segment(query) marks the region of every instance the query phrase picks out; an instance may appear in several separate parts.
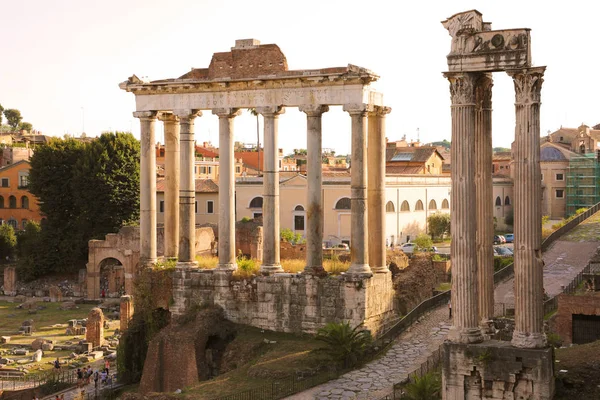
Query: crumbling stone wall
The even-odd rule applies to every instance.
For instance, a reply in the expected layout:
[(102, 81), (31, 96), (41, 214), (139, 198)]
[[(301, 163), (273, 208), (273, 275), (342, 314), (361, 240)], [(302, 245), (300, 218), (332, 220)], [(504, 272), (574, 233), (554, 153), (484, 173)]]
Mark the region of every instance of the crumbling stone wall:
[(92, 345), (94, 348), (102, 345), (104, 341), (104, 316), (102, 310), (99, 308), (93, 308), (88, 315), (86, 326), (86, 341), (93, 344)]
[(440, 282), (444, 281), (444, 275), (440, 270), (435, 268), (429, 254), (415, 254), (411, 259), (408, 267), (396, 271), (394, 278), (394, 283), (396, 307), (398, 312), (404, 315), (423, 301), (432, 296), (434, 290)]
[(558, 309), (554, 325), (554, 329), (558, 335), (562, 338), (564, 344), (572, 344), (573, 320), (573, 314), (594, 315), (600, 316), (600, 295), (584, 295), (578, 296), (563, 294), (558, 295)]
[(128, 295), (125, 295), (120, 297), (120, 331), (125, 331), (128, 327), (129, 321), (132, 319), (134, 311), (134, 304), (132, 296)]
[(15, 296), (17, 291), (16, 286), (16, 282), (17, 278), (16, 269), (15, 267), (4, 267), (4, 294), (8, 296)]
[(192, 307), (200, 305), (217, 305), (222, 307), (228, 320), (238, 323), (276, 331), (289, 332), (315, 332), (329, 322), (349, 321), (352, 326), (363, 324), (376, 335), (381, 331), (386, 322), (394, 316), (394, 293), (390, 274), (376, 274), (372, 277), (341, 276), (320, 278), (308, 275), (283, 273), (270, 276), (260, 276), (247, 280), (237, 280), (229, 274), (217, 273), (211, 270), (175, 271), (173, 281), (174, 306), (170, 310), (176, 315), (180, 315)]

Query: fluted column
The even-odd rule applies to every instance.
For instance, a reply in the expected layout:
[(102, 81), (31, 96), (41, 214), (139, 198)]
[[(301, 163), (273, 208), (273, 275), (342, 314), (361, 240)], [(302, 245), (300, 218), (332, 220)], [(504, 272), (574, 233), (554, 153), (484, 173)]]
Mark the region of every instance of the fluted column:
[(278, 118), (285, 110), (280, 106), (257, 107), (257, 112), (264, 116), (264, 154), (263, 187), (263, 233), (264, 237), (263, 244), (263, 260), (260, 269), (260, 274), (270, 274), (279, 272), (283, 272), (280, 261), (280, 220), (279, 197), (279, 168), (278, 157), (279, 153), (278, 142)]
[(386, 240), (385, 236), (386, 232), (385, 215), (385, 160), (386, 147), (385, 138), (385, 117), (391, 110), (391, 108), (376, 106), (373, 111), (368, 114), (368, 138), (367, 157), (369, 161), (369, 167), (367, 168), (368, 182), (368, 219), (369, 233), (368, 258), (371, 269), (375, 273), (388, 273), (389, 270), (386, 264), (386, 248), (385, 244)]
[(367, 130), (367, 106), (364, 104), (347, 104), (342, 108), (351, 115), (352, 132), (351, 177), (351, 265), (346, 274), (358, 274), (373, 275), (369, 265), (368, 254), (368, 229), (367, 206), (367, 154), (366, 150)]
[(484, 334), (493, 334), (494, 301), (493, 262), (493, 240), (494, 230), (493, 215), (492, 144), (492, 88), (493, 84), (492, 75), (483, 73), (477, 78), (475, 91), (476, 95), (475, 124), (475, 174), (477, 222), (476, 239), (477, 272), (479, 296), (479, 323)]
[(179, 117), (180, 123), (180, 179), (179, 202), (179, 221), (180, 231), (178, 260), (177, 267), (192, 267), (197, 265), (195, 258), (195, 178), (194, 171), (195, 157), (194, 120), (197, 116), (201, 116), (201, 113), (195, 110), (179, 110), (174, 113)]
[(453, 324), (448, 337), (452, 341), (462, 343), (476, 343), (482, 341), (483, 337), (479, 327), (478, 294), (476, 262), (476, 248), (475, 179), (475, 74), (465, 73), (445, 73), (446, 78), (450, 81), (452, 125), (451, 170), (451, 226), (452, 238), (451, 247), (452, 269), (452, 296)]
[(545, 66), (507, 72), (513, 78), (516, 96), (516, 119), (514, 157), (514, 188), (515, 192), (514, 209), (514, 226), (515, 242), (514, 246), (515, 286), (515, 328), (512, 341), (513, 346), (524, 348), (537, 348), (545, 346), (545, 336), (543, 332), (543, 264), (541, 246), (541, 185), (540, 156), (540, 98)]
[(306, 238), (307, 242), (306, 253), (306, 266), (304, 272), (309, 274), (320, 275), (325, 275), (326, 273), (323, 267), (323, 253), (322, 249), (324, 216), (322, 200), (322, 114), (330, 109), (327, 105), (309, 105), (298, 108), (307, 115), (307, 184), (308, 188), (307, 199), (307, 221)]
[(179, 118), (172, 114), (166, 114), (162, 113), (159, 118), (164, 124), (165, 152), (165, 175), (164, 180), (165, 184), (164, 195), (164, 257), (173, 259), (178, 257), (179, 239), (179, 200), (180, 178), (180, 131)]
[(217, 269), (223, 271), (232, 271), (237, 269), (237, 265), (235, 255), (235, 182), (233, 128), (233, 120), (235, 116), (240, 115), (240, 110), (232, 108), (212, 109), (213, 114), (218, 115), (219, 119), (219, 204), (218, 249), (219, 261)]
[(155, 132), (156, 112), (134, 112), (133, 116), (140, 119), (141, 141), (140, 164), (140, 264), (146, 266), (154, 264), (157, 259), (157, 234), (156, 229), (157, 225), (156, 214), (156, 165)]

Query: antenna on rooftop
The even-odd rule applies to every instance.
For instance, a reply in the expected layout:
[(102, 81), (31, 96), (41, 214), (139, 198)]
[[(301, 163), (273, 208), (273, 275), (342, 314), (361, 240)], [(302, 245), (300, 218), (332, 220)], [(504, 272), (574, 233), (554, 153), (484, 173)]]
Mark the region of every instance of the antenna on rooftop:
[(420, 142), (420, 130), (417, 126), (417, 142)]

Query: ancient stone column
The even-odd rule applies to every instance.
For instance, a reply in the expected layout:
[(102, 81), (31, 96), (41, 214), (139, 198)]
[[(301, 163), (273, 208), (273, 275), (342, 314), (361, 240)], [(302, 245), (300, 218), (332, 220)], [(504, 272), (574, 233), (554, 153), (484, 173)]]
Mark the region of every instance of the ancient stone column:
[(240, 110), (233, 108), (221, 108), (219, 109), (213, 109), (212, 113), (219, 116), (219, 210), (218, 251), (219, 261), (217, 269), (221, 271), (232, 271), (237, 269), (235, 250), (235, 182), (233, 128), (233, 120), (235, 116), (240, 115)]
[(132, 319), (134, 311), (134, 306), (133, 299), (131, 295), (125, 295), (120, 297), (120, 330), (121, 332), (125, 331), (128, 327), (128, 322)]
[(515, 192), (514, 211), (514, 227), (515, 241), (514, 245), (515, 287), (515, 328), (512, 341), (513, 346), (524, 348), (537, 348), (545, 346), (545, 337), (543, 331), (543, 264), (541, 246), (541, 185), (540, 156), (540, 96), (545, 66), (507, 72), (513, 78), (516, 95), (516, 120), (514, 154), (514, 188)]
[(194, 120), (196, 116), (201, 115), (200, 112), (193, 110), (180, 110), (175, 112), (180, 120), (180, 153), (181, 157), (180, 166), (181, 179), (180, 179), (179, 202), (179, 222), (180, 228), (179, 249), (177, 267), (193, 267), (198, 265), (195, 259), (195, 180), (194, 169), (195, 157)]
[(279, 272), (283, 272), (280, 261), (280, 221), (279, 198), (279, 166), (278, 129), (278, 116), (284, 112), (283, 108), (279, 106), (257, 107), (257, 112), (264, 116), (264, 137), (265, 149), (264, 154), (263, 187), (264, 192), (263, 197), (263, 224), (264, 234), (263, 261), (260, 268), (260, 274), (270, 274)]
[(141, 138), (140, 173), (140, 264), (144, 266), (150, 265), (155, 263), (157, 259), (156, 206), (156, 163), (155, 140), (155, 130), (156, 112), (134, 112), (133, 116), (140, 119)]
[(364, 104), (345, 104), (343, 109), (350, 114), (352, 127), (351, 170), (351, 265), (346, 274), (358, 274), (373, 275), (368, 260), (368, 232), (367, 209), (367, 154), (366, 150), (367, 132), (367, 106)]
[(369, 233), (368, 258), (371, 269), (374, 273), (389, 273), (386, 263), (385, 228), (385, 156), (386, 152), (385, 147), (385, 116), (392, 110), (388, 107), (382, 107), (376, 106), (373, 112), (369, 112), (368, 121), (368, 138), (367, 157), (369, 161), (369, 167), (367, 168), (368, 182), (368, 219)]
[(179, 118), (172, 114), (164, 113), (160, 115), (160, 119), (164, 124), (165, 150), (165, 175), (164, 180), (165, 184), (164, 197), (164, 254), (165, 258), (176, 259), (178, 255), (179, 239), (179, 198), (180, 176), (180, 131)]
[(479, 322), (484, 334), (493, 334), (494, 299), (493, 262), (493, 237), (494, 233), (493, 212), (492, 149), (492, 88), (493, 84), (492, 75), (488, 73), (481, 73), (476, 82), (475, 95), (476, 99), (475, 118), (475, 175), (477, 222), (476, 239), (477, 273), (479, 296)]
[(476, 251), (475, 174), (475, 84), (477, 75), (469, 73), (445, 73), (450, 82), (452, 123), (451, 174), (451, 225), (452, 239), (451, 246), (452, 268), (452, 296), (453, 324), (448, 337), (452, 341), (462, 343), (480, 343), (483, 339), (479, 323)]
[(308, 274), (321, 275), (325, 275), (326, 273), (323, 267), (323, 249), (322, 251), (324, 217), (322, 193), (322, 114), (330, 109), (328, 105), (308, 105), (302, 106), (298, 109), (307, 114), (307, 221), (306, 238), (307, 242), (306, 253), (306, 264), (304, 272)]
[(102, 345), (104, 341), (104, 316), (102, 310), (99, 308), (93, 308), (88, 315), (86, 326), (86, 341), (91, 343), (94, 348)]

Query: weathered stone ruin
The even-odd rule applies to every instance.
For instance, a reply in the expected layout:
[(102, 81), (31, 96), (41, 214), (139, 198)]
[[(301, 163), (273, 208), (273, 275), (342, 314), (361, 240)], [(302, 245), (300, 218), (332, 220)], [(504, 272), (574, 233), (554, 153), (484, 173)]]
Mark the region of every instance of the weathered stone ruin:
[(92, 344), (93, 348), (103, 345), (104, 341), (104, 316), (102, 310), (99, 308), (93, 308), (90, 312), (88, 316), (86, 327), (86, 341)]
[(123, 331), (127, 329), (129, 322), (133, 316), (134, 310), (134, 306), (133, 297), (130, 295), (123, 295), (120, 300), (120, 331)]

